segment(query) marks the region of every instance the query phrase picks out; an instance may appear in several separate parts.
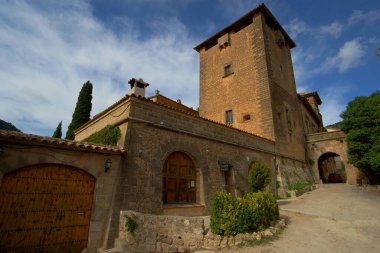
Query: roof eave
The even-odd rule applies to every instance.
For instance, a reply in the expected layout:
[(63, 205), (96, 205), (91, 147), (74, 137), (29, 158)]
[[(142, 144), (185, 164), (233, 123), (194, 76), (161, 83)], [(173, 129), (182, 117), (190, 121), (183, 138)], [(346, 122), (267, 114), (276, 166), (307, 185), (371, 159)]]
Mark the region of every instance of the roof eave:
[(277, 20), (270, 11), (265, 5), (266, 4), (260, 4), (260, 5), (249, 12), (237, 20), (221, 30), (210, 37), (195, 47), (193, 48), (198, 52), (200, 52), (200, 50), (212, 41), (217, 39), (224, 34), (232, 30), (240, 24), (244, 22), (247, 22), (247, 20), (252, 18), (255, 14), (261, 12), (265, 15), (266, 15), (270, 18), (271, 18), (276, 27), (283, 33), (286, 40), (290, 48), (294, 48), (296, 45), (295, 43), (290, 37)]

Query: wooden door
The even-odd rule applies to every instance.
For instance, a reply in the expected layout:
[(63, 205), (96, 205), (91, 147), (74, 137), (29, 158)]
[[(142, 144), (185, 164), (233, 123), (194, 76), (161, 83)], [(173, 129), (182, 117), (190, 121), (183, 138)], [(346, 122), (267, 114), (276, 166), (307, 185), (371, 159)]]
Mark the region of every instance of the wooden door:
[(196, 172), (194, 164), (191, 159), (185, 154), (181, 152), (173, 152), (167, 159), (164, 166), (163, 173), (163, 202), (168, 204), (175, 203), (196, 203)]
[(36, 165), (14, 171), (5, 175), (0, 186), (0, 253), (16, 252), (41, 253), (54, 252), (61, 253), (80, 252), (87, 247), (87, 243), (95, 183), (95, 179), (86, 172), (65, 165)]

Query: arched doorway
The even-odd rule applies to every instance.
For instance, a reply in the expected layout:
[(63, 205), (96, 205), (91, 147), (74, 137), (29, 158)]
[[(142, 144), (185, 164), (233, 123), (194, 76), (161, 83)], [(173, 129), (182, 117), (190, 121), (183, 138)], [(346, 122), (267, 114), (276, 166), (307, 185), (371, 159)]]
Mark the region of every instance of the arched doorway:
[(318, 166), (319, 176), (323, 183), (332, 183), (345, 182), (346, 180), (346, 175), (344, 162), (338, 154), (332, 152), (328, 152), (321, 155), (318, 160)]
[(163, 189), (162, 198), (164, 204), (187, 203), (196, 203), (196, 171), (195, 166), (192, 160), (189, 156), (182, 152), (174, 152), (168, 156), (165, 162), (163, 170)]
[(33, 253), (62, 252), (81, 252), (87, 245), (93, 198), (95, 179), (86, 172), (69, 166), (53, 164), (40, 164), (19, 169), (9, 173), (3, 177), (0, 189), (0, 252), (29, 252)]

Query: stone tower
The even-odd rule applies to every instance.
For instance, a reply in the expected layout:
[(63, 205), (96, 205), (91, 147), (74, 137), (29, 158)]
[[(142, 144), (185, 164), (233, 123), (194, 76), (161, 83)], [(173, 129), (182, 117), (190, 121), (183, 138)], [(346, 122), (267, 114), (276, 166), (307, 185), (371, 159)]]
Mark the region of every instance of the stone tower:
[(262, 4), (194, 48), (200, 53), (200, 105), (199, 112), (201, 116), (276, 141), (276, 153), (305, 162), (305, 141), (302, 118), (296, 87), (290, 50), (296, 45), (265, 5)]

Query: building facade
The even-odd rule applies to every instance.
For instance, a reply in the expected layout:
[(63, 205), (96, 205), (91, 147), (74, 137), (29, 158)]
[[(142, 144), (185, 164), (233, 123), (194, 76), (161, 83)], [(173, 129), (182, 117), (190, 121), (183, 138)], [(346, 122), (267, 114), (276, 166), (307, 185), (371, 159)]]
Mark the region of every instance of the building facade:
[[(345, 166), (351, 171), (356, 170), (346, 162), (344, 133), (324, 134), (322, 118), (318, 108), (321, 102), (317, 92), (297, 93), (290, 50), (296, 45), (269, 10), (262, 4), (195, 47), (200, 57), (200, 87), (199, 110), (195, 110), (182, 104), (180, 100), (174, 101), (158, 93), (151, 97), (145, 97), (145, 91), (150, 85), (142, 80), (132, 78), (129, 82), (131, 88), (127, 95), (95, 116), (75, 131), (75, 142), (61, 141), (50, 138), (0, 133), (0, 158), (2, 162), (0, 169), (0, 197), (6, 196), (4, 182), (12, 179), (12, 173), (30, 171), (44, 174), (46, 170), (37, 170), (49, 164), (51, 170), (60, 171), (62, 165), (69, 175), (83, 177), (91, 183), (90, 192), (86, 195), (92, 202), (92, 214), (86, 218), (88, 241), (84, 240), (78, 247), (82, 247), (87, 244), (87, 252), (95, 252), (99, 248), (111, 248), (119, 233), (120, 212), (127, 210), (158, 215), (202, 216), (211, 214), (211, 200), (216, 192), (225, 191), (240, 197), (248, 191), (248, 172), (253, 163), (260, 161), (272, 170), (272, 180), (268, 189), (282, 197), (286, 197), (286, 191), (290, 185), (298, 183), (319, 183), (327, 177), (320, 177), (318, 164), (322, 164), (321, 157), (332, 160), (334, 156), (341, 154)], [(84, 143), (84, 139), (101, 130), (108, 125), (118, 126), (122, 134), (116, 146), (110, 148)], [(60, 209), (56, 216), (56, 222), (60, 222), (70, 210)], [(10, 216), (0, 214), (0, 229), (3, 224), (9, 224)], [(112, 170), (104, 170), (104, 162), (112, 158), (113, 162)], [(28, 153), (22, 152), (25, 146), (34, 152)], [(38, 241), (46, 235), (39, 235), (35, 242), (38, 247)], [(325, 142), (332, 138), (337, 139), (338, 147), (335, 142)], [(347, 180), (356, 181), (348, 173)], [(70, 248), (64, 248), (61, 252), (70, 252)], [(83, 214), (79, 207), (75, 214)], [(322, 170), (322, 174), (333, 170)], [(7, 202), (7, 208), (13, 205)]]

